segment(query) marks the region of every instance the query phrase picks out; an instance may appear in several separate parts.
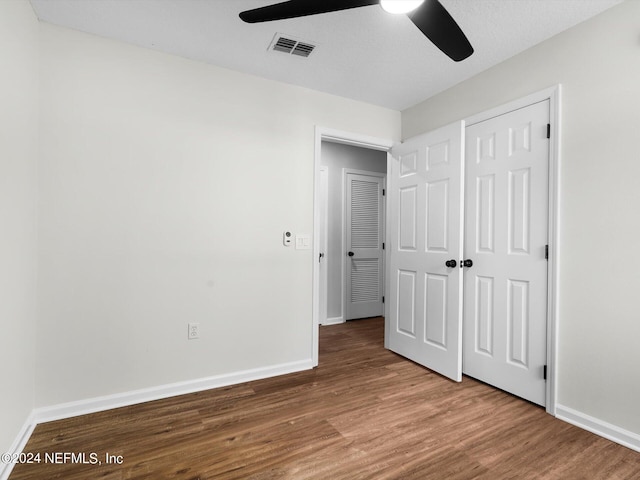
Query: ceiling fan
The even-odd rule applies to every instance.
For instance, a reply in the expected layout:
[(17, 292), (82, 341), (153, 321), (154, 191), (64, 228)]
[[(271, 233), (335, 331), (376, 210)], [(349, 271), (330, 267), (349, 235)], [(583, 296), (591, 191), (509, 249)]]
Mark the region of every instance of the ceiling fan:
[(458, 62), (470, 56), (475, 51), (456, 22), (438, 0), (290, 0), (241, 12), (238, 16), (247, 23), (255, 23), (294, 18), (331, 12), (379, 4), (387, 12), (397, 14), (407, 14), (411, 20), (432, 43), (453, 60)]

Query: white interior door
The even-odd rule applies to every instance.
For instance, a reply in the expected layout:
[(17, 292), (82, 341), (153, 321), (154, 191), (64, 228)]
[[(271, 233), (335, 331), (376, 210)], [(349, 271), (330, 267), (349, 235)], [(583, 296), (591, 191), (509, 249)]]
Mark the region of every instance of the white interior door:
[(544, 374), (546, 359), (547, 291), (547, 263), (544, 250), (548, 242), (548, 187), (549, 143), (546, 126), (549, 122), (549, 101), (545, 101), (469, 126), (466, 130), (466, 187), (465, 258), (473, 260), (473, 265), (465, 269), (465, 277), (463, 369), (464, 373), (538, 404), (544, 405), (546, 389)]
[(458, 263), (462, 256), (462, 176), (464, 133), (464, 122), (459, 122), (407, 141), (392, 150), (393, 159), (389, 174), (389, 236), (389, 300), (387, 346), (391, 350), (454, 380), (461, 381), (462, 373), (462, 271)]
[(346, 249), (347, 253), (346, 274), (346, 320), (383, 315), (383, 255), (384, 219), (383, 196), (384, 176), (346, 173)]

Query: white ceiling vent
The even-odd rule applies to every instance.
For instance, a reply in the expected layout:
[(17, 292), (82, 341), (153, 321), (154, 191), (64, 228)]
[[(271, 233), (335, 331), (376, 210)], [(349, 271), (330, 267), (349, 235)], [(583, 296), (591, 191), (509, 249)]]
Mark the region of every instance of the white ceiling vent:
[(269, 51), (276, 51), (303, 57), (308, 57), (316, 47), (313, 43), (306, 41), (302, 41), (292, 36), (276, 33), (269, 47)]

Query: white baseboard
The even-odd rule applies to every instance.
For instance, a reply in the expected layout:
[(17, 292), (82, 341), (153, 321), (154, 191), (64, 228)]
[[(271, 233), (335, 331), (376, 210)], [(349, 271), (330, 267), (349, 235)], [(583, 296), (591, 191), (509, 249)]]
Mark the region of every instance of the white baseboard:
[[(313, 368), (312, 359), (276, 365), (192, 380), (138, 390), (77, 401), (34, 409), (20, 431), (12, 446), (6, 453), (12, 454), (22, 452), (37, 424), (121, 407), (216, 388), (307, 370)], [(12, 470), (14, 465), (0, 462), (0, 480), (7, 480)]]
[[(22, 452), (34, 429), (37, 424), (34, 417), (33, 412), (27, 419), (24, 424), (9, 450), (5, 453), (14, 454)], [(0, 480), (7, 480), (13, 469), (14, 464), (8, 464), (0, 461)], [(0, 452), (1, 454), (6, 452)]]
[(599, 419), (562, 405), (556, 405), (556, 417), (560, 419), (617, 443), (636, 451), (640, 452), (640, 435)]
[[(12, 446), (6, 453), (12, 454), (22, 452), (37, 424), (50, 421), (58, 420), (135, 404), (216, 388), (307, 370), (313, 368), (312, 359), (276, 365), (192, 380), (138, 390), (77, 401), (34, 409), (20, 431)], [(0, 480), (7, 480), (12, 470), (14, 465), (0, 462)]]
[(98, 397), (35, 409), (33, 416), (36, 423), (40, 423), (68, 418), (165, 398), (262, 379), (305, 370), (313, 368), (311, 359), (307, 360), (287, 363), (198, 379), (181, 382), (116, 394)]
[[(170, 384), (117, 394), (98, 397), (35, 409), (25, 422), (11, 448), (7, 453), (18, 453), (22, 452), (31, 434), (38, 423), (62, 419), (155, 400), (272, 377), (307, 370), (313, 368), (312, 359), (271, 366)], [(560, 419), (636, 451), (640, 452), (640, 435), (565, 406), (557, 404), (556, 409), (556, 417)], [(0, 480), (7, 480), (14, 465), (0, 463)]]
[(328, 318), (324, 321), (322, 323), (323, 326), (336, 324), (345, 323), (344, 317), (340, 316), (341, 317), (334, 317)]

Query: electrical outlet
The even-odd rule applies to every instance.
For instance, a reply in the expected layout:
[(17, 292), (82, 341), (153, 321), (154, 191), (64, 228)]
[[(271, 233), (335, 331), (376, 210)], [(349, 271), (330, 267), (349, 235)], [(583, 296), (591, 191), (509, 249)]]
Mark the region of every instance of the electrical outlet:
[(200, 337), (199, 329), (200, 325), (199, 323), (189, 323), (188, 326), (188, 338), (189, 340), (201, 338)]

